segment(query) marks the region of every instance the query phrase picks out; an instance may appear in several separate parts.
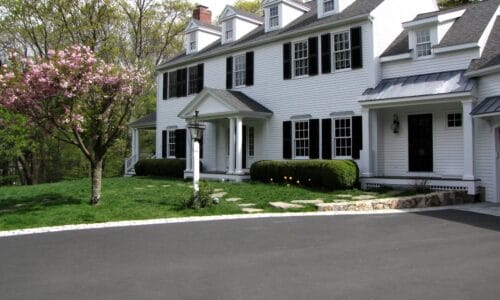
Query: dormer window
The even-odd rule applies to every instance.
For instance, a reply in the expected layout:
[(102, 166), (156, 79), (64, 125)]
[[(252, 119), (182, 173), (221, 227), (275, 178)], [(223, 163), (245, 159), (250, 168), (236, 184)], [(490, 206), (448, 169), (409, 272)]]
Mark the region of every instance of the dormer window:
[(322, 0), (323, 4), (323, 13), (326, 14), (334, 11), (335, 9), (335, 0)]
[(429, 29), (426, 29), (422, 30), (416, 31), (416, 53), (417, 57), (423, 57), (432, 55), (431, 40), (430, 30)]
[(233, 21), (231, 20), (232, 21), (227, 21), (225, 25), (225, 37), (226, 41), (230, 41), (233, 40)]
[(276, 5), (269, 8), (269, 28), (274, 28), (279, 27), (279, 9), (277, 5)]
[(196, 32), (193, 32), (189, 34), (189, 48), (191, 51), (195, 51), (197, 49)]

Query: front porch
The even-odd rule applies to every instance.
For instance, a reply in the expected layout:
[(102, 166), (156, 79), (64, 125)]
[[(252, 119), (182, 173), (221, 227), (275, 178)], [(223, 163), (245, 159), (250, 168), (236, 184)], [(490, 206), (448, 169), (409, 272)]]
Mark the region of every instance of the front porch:
[(135, 175), (134, 167), (137, 162), (142, 159), (152, 159), (156, 157), (154, 151), (143, 151), (141, 148), (141, 132), (150, 131), (156, 131), (156, 111), (143, 117), (129, 124), (129, 128), (131, 129), (131, 156), (125, 159), (124, 166), (124, 176), (128, 177)]

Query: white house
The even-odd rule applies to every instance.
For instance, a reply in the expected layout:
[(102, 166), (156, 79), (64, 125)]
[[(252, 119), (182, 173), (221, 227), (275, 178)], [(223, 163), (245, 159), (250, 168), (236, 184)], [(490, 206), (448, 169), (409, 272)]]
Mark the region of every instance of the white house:
[[(500, 134), (497, 108), (500, 104), (500, 37), (499, 0), (490, 0), (449, 10), (439, 11), (435, 0), (263, 0), (264, 17), (254, 16), (227, 5), (221, 15), (221, 24), (213, 25), (208, 8), (201, 6), (196, 9), (193, 20), (186, 29), (185, 52), (157, 66), (158, 95), (156, 116), (157, 142), (157, 157), (172, 158), (186, 157), (187, 162), (186, 177), (191, 176), (191, 141), (185, 129), (196, 111), (207, 126), (202, 145), (203, 178), (247, 179), (250, 164), (263, 159), (353, 159), (359, 164), (364, 188), (384, 185), (412, 185), (423, 181), (434, 190), (451, 189), (467, 190), (470, 195), (477, 195), (483, 186), (487, 201), (498, 202)], [(140, 119), (130, 127), (144, 126)], [(137, 143), (133, 143), (133, 154), (137, 156)]]

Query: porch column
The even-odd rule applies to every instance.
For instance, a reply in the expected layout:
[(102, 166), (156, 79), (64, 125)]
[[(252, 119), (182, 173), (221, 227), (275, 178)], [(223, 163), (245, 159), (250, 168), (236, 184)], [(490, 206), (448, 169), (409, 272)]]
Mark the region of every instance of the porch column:
[(235, 174), (243, 174), (242, 165), (243, 142), (243, 121), (241, 117), (237, 117), (236, 120), (236, 167)]
[(372, 152), (370, 123), (371, 123), (370, 113), (371, 113), (370, 109), (363, 107), (361, 111), (362, 113), (362, 142), (363, 146), (360, 155), (360, 171), (362, 177), (373, 177), (372, 162)]
[(475, 180), (474, 161), (474, 146), (473, 119), (470, 114), (473, 108), (473, 100), (462, 100), (463, 113), (463, 125), (464, 161), (464, 165), (463, 180)]
[(135, 128), (133, 128), (132, 133), (132, 155), (134, 162), (134, 163), (138, 161), (140, 153), (139, 152), (139, 129)]
[(235, 118), (230, 118), (229, 121), (229, 161), (227, 174), (234, 174), (235, 170)]
[(186, 171), (191, 172), (193, 171), (192, 164), (192, 152), (193, 154), (192, 147), (192, 140), (189, 128), (187, 131), (186, 129)]

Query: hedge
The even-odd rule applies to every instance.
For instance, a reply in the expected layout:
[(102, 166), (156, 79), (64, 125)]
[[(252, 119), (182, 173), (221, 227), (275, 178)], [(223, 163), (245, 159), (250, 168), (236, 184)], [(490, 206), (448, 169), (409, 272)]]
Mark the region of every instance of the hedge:
[(250, 173), (252, 180), (268, 183), (289, 183), (296, 184), (299, 180), (299, 185), (303, 185), (312, 187), (323, 188), (330, 190), (347, 189), (352, 188), (357, 186), (359, 181), (359, 170), (357, 164), (351, 160), (308, 160), (300, 161), (296, 160), (278, 161), (272, 161), (266, 160), (254, 163), (251, 167)]
[(180, 178), (184, 178), (184, 172), (186, 164), (185, 159), (145, 159), (137, 162), (134, 168), (137, 176), (156, 176), (165, 177)]
[(19, 181), (19, 176), (13, 175), (11, 176), (0, 176), (0, 186), (9, 186), (13, 185), (17, 182)]

